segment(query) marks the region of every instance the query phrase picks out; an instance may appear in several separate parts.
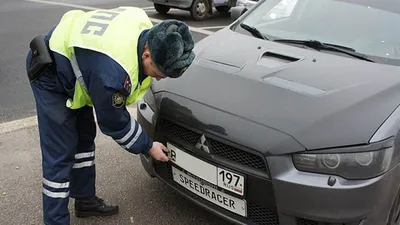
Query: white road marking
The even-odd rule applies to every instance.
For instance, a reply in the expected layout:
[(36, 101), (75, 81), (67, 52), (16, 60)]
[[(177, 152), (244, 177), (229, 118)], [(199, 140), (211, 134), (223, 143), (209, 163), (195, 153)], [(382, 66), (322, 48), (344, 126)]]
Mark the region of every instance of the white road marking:
[(13, 121), (7, 122), (0, 124), (0, 134), (2, 134), (29, 127), (36, 126), (37, 124), (37, 118), (35, 115), (34, 117), (30, 117)]
[(155, 10), (153, 6), (149, 6), (151, 7), (142, 7), (141, 9), (145, 10), (150, 9), (154, 9)]
[[(145, 9), (141, 8), (146, 12), (157, 12), (154, 8), (152, 9)], [(173, 11), (171, 12), (176, 11), (180, 11), (180, 9), (170, 9), (169, 12), (170, 12)]]
[[(99, 8), (87, 6), (72, 4), (67, 3), (50, 1), (44, 0), (24, 0), (26, 1), (38, 3), (47, 4), (64, 6), (81, 9), (90, 10), (98, 10), (102, 8)], [(206, 30), (200, 28), (188, 26), (191, 31), (207, 35), (210, 35), (214, 33), (214, 32)], [(163, 20), (158, 19), (150, 17), (149, 17), (151, 21), (155, 23), (159, 23), (163, 21)]]
[[(36, 126), (38, 125), (37, 116), (31, 116), (33, 117), (29, 117), (21, 119), (3, 123), (0, 123), (0, 135), (6, 133), (11, 132), (22, 129), (31, 127)], [(132, 107), (127, 107), (128, 111), (131, 115), (132, 117), (136, 119), (137, 114), (136, 111), (137, 108), (134, 106), (130, 106)], [(95, 111), (93, 111), (95, 116), (95, 121), (97, 122)]]
[(221, 29), (226, 27), (228, 25), (223, 25), (225, 26), (214, 26), (202, 27), (198, 27), (198, 28), (207, 30), (210, 29)]

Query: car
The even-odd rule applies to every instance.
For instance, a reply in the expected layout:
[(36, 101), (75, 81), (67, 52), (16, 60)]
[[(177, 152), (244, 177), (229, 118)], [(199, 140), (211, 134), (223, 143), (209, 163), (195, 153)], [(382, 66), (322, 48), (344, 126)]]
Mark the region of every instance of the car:
[(157, 162), (147, 155), (141, 155), (141, 161), (146, 173), (210, 212), (236, 224), (293, 225), (399, 225), (400, 199), (399, 195), (400, 185), (400, 29), (400, 2), (393, 0), (285, 0), (261, 0), (226, 27), (198, 42), (195, 48), (196, 57), (193, 63), (179, 79), (165, 79), (152, 83), (151, 88), (137, 104), (137, 119), (143, 129), (156, 141), (163, 143), (169, 150), (169, 162)]
[(153, 3), (155, 10), (162, 15), (166, 15), (169, 11), (172, 8), (189, 11), (192, 18), (197, 21), (202, 21), (206, 20), (214, 13), (213, 8), (214, 8), (219, 12), (224, 13), (228, 13), (232, 7), (236, 6), (236, 0), (172, 0), (168, 1), (162, 0), (147, 0)]

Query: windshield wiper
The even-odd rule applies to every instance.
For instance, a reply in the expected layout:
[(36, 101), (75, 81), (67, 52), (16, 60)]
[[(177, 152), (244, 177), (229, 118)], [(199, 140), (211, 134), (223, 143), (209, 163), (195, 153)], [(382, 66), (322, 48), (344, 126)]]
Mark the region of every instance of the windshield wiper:
[(362, 60), (365, 60), (371, 62), (375, 62), (366, 56), (363, 54), (356, 51), (355, 49), (345, 46), (338, 45), (334, 44), (324, 43), (317, 40), (306, 40), (286, 39), (275, 39), (271, 41), (285, 43), (299, 44), (307, 46), (316, 49), (321, 49), (334, 51), (346, 54)]
[(242, 23), (240, 23), (240, 26), (244, 29), (249, 32), (254, 36), (265, 40), (270, 40), (262, 34), (258, 29), (249, 25)]

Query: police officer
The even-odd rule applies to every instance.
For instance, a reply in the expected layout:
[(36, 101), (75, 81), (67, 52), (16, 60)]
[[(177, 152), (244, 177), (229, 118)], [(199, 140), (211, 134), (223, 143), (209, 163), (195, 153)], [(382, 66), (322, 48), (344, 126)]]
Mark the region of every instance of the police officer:
[[(26, 60), (28, 74), (36, 104), (42, 157), (43, 181), (43, 213), (45, 225), (70, 224), (70, 215), (68, 209), (69, 198), (75, 198), (75, 216), (80, 217), (112, 215), (118, 213), (118, 206), (106, 204), (101, 198), (97, 197), (95, 187), (95, 146), (96, 126), (93, 113), (94, 108), (100, 131), (109, 136), (125, 149), (134, 154), (148, 154), (156, 160), (167, 162), (167, 148), (160, 143), (152, 141), (139, 124), (131, 118), (126, 106), (137, 102), (149, 87), (153, 79), (178, 78), (192, 62), (195, 56), (193, 52), (194, 42), (186, 24), (175, 20), (166, 20), (154, 26), (143, 9), (132, 7), (120, 7), (115, 9), (84, 12), (80, 10), (72, 10), (63, 15), (58, 25), (51, 30), (45, 37), (31, 42), (31, 47)], [(41, 41), (46, 44), (47, 52), (42, 47)]]

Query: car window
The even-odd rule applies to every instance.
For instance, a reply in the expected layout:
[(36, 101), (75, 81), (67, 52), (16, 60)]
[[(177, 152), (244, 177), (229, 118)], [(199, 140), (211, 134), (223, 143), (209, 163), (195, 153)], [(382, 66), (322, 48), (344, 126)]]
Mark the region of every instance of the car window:
[(267, 37), (274, 38), (318, 40), (323, 42), (345, 46), (355, 49), (356, 51), (373, 57), (377, 57), (382, 59), (395, 60), (398, 65), (400, 61), (400, 1), (396, 0), (298, 0), (265, 0), (260, 4), (248, 15), (241, 21), (256, 28)]

